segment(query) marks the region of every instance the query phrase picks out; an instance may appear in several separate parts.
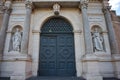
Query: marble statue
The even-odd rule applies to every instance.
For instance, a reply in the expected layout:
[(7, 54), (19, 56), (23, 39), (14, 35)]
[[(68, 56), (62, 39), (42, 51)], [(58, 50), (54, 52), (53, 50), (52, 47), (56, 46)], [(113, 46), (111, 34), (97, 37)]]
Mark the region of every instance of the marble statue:
[(95, 48), (92, 48), (96, 51), (103, 51), (103, 38), (98, 31), (98, 28), (95, 28), (92, 36), (93, 40), (93, 47)]
[(20, 28), (16, 28), (16, 32), (14, 33), (12, 38), (13, 46), (13, 51), (20, 51), (21, 41), (21, 37), (22, 39), (21, 33), (19, 29)]

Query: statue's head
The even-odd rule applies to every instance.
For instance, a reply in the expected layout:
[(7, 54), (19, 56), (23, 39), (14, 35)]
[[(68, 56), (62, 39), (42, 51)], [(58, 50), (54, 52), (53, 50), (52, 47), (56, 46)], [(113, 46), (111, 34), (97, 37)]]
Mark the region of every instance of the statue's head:
[(16, 28), (16, 31), (19, 32), (19, 28)]
[(94, 29), (94, 32), (98, 32), (98, 28), (96, 26)]

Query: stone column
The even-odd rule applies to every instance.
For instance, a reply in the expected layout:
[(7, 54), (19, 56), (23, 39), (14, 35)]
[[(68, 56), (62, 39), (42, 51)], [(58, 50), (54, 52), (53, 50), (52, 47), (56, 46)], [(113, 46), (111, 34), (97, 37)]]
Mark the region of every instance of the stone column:
[(110, 43), (111, 49), (112, 54), (119, 54), (119, 52), (117, 42), (115, 35), (115, 32), (114, 31), (112, 22), (110, 12), (109, 13), (110, 8), (111, 7), (107, 6), (103, 8), (103, 12), (105, 16), (106, 23), (108, 31)]
[(89, 54), (93, 53), (93, 49), (92, 42), (91, 33), (89, 24), (87, 12), (87, 6), (88, 8), (87, 4), (88, 6), (88, 0), (82, 0), (81, 3), (81, 9), (83, 21), (84, 32), (85, 44), (85, 54)]
[(9, 19), (12, 8), (11, 10), (11, 1), (7, 1), (6, 0), (5, 5), (3, 8), (4, 12), (3, 21), (0, 33), (0, 54), (3, 54), (4, 47), (6, 35), (6, 31), (8, 27)]
[(32, 2), (31, 1), (27, 1), (25, 2), (26, 12), (25, 22), (24, 25), (23, 34), (21, 46), (21, 52), (27, 54), (28, 53), (28, 49), (29, 37), (30, 26), (31, 18), (32, 6)]

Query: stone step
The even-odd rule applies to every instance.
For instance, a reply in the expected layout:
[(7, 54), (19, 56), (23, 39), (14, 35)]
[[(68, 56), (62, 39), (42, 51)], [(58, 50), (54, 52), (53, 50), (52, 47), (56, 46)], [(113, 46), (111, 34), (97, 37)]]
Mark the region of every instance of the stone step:
[(120, 80), (120, 79), (114, 78), (103, 78), (103, 80)]
[(26, 80), (86, 80), (80, 77), (32, 77)]
[(0, 80), (10, 80), (10, 77), (0, 77)]
[[(80, 77), (32, 77), (28, 79), (26, 80), (86, 80), (84, 78)], [(120, 80), (120, 79), (112, 78), (103, 78), (103, 80)]]

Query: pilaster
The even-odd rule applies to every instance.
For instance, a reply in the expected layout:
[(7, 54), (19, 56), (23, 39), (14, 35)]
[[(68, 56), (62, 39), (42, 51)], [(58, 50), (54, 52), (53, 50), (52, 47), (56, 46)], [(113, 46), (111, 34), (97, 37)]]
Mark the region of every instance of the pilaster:
[(6, 31), (8, 27), (9, 19), (12, 8), (11, 10), (11, 1), (6, 1), (4, 5), (4, 6), (1, 7), (4, 12), (3, 21), (0, 33), (0, 38), (1, 36), (0, 41), (0, 54), (3, 54), (4, 46), (5, 41), (6, 37)]
[(85, 43), (85, 54), (89, 54), (93, 53), (92, 39), (91, 36), (89, 23), (88, 19), (87, 10), (88, 4), (88, 0), (82, 0), (81, 3), (81, 9), (83, 22), (84, 33)]
[(112, 54), (115, 65), (115, 69), (114, 67), (115, 73), (116, 75), (115, 76), (120, 79), (120, 69), (118, 67), (120, 64), (120, 56), (118, 48), (118, 46), (117, 42), (116, 37), (113, 26), (110, 12), (108, 11), (110, 11), (110, 7), (108, 6), (104, 6), (103, 9), (103, 11), (105, 18), (108, 31), (110, 43), (111, 50), (111, 54)]
[(103, 12), (105, 16), (106, 23), (108, 31), (110, 43), (111, 49), (112, 54), (119, 54), (119, 52), (116, 38), (115, 33), (114, 31), (112, 22), (110, 12), (109, 13), (110, 8), (111, 7), (107, 6), (103, 8)]
[(21, 48), (21, 52), (24, 54), (28, 54), (28, 50), (29, 38), (30, 25), (31, 19), (32, 6), (32, 2), (31, 1), (27, 1), (25, 2), (26, 12), (25, 22), (24, 25), (23, 34)]

